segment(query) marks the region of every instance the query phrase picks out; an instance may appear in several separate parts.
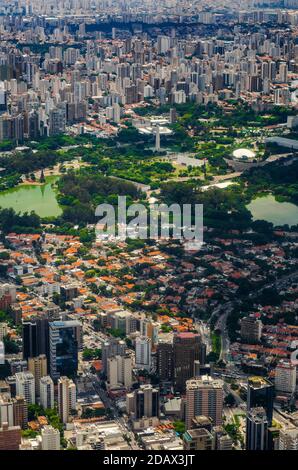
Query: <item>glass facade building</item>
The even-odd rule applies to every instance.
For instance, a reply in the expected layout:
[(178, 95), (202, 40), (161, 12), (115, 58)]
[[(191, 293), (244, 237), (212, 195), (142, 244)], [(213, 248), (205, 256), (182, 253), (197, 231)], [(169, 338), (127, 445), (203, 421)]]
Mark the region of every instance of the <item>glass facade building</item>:
[(62, 376), (73, 377), (76, 375), (78, 367), (78, 354), (81, 330), (81, 326), (79, 322), (75, 321), (55, 321), (50, 323), (49, 337), (50, 341), (50, 374), (53, 380), (56, 381)]

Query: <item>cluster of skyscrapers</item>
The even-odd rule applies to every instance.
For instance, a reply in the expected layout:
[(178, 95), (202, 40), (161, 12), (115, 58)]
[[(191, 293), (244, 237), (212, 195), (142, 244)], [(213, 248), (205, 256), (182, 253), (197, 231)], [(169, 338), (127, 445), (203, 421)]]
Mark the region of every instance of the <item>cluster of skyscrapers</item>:
[[(0, 17), (1, 42), (0, 53), (0, 141), (12, 140), (22, 142), (27, 138), (31, 139), (68, 132), (75, 133), (88, 132), (104, 136), (112, 134), (131, 106), (146, 100), (156, 100), (161, 104), (169, 103), (173, 106), (190, 101), (200, 104), (217, 103), (231, 99), (243, 100), (261, 109), (275, 105), (290, 105), (296, 102), (296, 95), (292, 93), (291, 75), (297, 72), (297, 62), (298, 48), (291, 30), (281, 28), (284, 21), (297, 24), (298, 17), (287, 10), (272, 17), (258, 14), (254, 17), (242, 15), (232, 19), (232, 27), (225, 31), (226, 40), (221, 39), (220, 20), (215, 21), (213, 17), (200, 19), (206, 25), (201, 34), (197, 27), (191, 37), (185, 36), (174, 27), (164, 29), (155, 27), (156, 33), (151, 35), (141, 30), (133, 35), (123, 22), (123, 28), (102, 31), (94, 18), (89, 16), (51, 17), (34, 15), (33, 5), (29, 1), (26, 21), (18, 15)], [(269, 22), (276, 21), (280, 28), (247, 34), (250, 23)], [(217, 37), (207, 31), (209, 23), (218, 29)], [(64, 8), (71, 7), (68, 1)]]

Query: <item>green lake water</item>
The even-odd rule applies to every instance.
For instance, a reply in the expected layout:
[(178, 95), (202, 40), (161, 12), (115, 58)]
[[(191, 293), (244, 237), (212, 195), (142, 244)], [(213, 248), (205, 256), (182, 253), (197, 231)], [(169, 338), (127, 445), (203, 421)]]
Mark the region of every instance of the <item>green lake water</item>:
[(0, 207), (5, 208), (12, 208), (17, 212), (21, 213), (34, 211), (41, 217), (59, 216), (62, 212), (56, 198), (56, 192), (52, 185), (57, 181), (58, 177), (56, 176), (46, 177), (46, 183), (40, 186), (38, 185), (22, 185), (0, 193)]
[(286, 202), (281, 202), (277, 201), (273, 195), (267, 195), (258, 197), (250, 202), (246, 207), (251, 213), (253, 217), (253, 220), (264, 220), (271, 223), (275, 226), (284, 225), (286, 224), (290, 226), (298, 224), (298, 207), (294, 204)]

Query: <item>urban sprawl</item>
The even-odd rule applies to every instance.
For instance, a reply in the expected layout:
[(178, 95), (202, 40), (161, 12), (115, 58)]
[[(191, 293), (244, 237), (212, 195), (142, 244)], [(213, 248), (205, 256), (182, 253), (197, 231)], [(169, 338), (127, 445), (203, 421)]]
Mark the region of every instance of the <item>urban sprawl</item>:
[[(197, 450), (298, 450), (298, 206), (298, 0), (207, 1), (149, 0), (0, 0), (0, 450), (192, 451)], [(95, 215), (97, 205), (108, 204), (117, 210), (118, 196), (126, 196), (127, 208), (137, 203), (150, 210), (155, 204), (203, 204), (203, 243), (199, 249), (171, 236), (141, 239), (131, 236), (121, 240), (116, 234), (96, 237), (97, 229), (106, 230)]]

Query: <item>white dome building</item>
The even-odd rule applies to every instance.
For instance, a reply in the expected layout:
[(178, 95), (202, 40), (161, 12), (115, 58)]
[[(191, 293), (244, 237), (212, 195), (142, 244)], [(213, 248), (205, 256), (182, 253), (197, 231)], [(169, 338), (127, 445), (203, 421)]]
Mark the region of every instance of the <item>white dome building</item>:
[(256, 154), (252, 150), (243, 148), (241, 148), (233, 151), (232, 156), (234, 160), (243, 161), (252, 161), (256, 158)]

